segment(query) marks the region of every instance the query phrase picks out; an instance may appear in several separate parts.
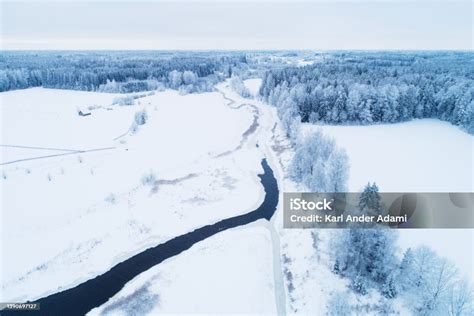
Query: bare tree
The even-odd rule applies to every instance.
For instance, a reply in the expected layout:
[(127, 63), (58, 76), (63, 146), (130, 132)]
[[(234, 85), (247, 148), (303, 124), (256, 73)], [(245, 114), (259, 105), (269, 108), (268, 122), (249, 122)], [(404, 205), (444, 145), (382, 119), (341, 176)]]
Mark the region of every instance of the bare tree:
[(449, 315), (455, 316), (468, 315), (472, 315), (474, 311), (473, 308), (474, 295), (473, 290), (469, 283), (465, 280), (452, 286), (450, 290), (450, 295), (448, 299), (448, 309)]
[(420, 315), (431, 315), (446, 309), (450, 290), (458, 279), (458, 271), (454, 265), (444, 258), (440, 257), (433, 251), (427, 247), (423, 246), (414, 250), (413, 255), (413, 265), (410, 271), (406, 271), (410, 276), (412, 286), (408, 291), (408, 300), (411, 301), (415, 311)]

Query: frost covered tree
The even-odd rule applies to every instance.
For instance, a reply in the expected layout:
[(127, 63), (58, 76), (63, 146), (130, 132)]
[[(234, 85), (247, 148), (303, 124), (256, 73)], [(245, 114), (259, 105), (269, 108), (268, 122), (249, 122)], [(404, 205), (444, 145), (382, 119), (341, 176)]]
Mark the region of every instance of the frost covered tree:
[(390, 274), (382, 286), (381, 290), (381, 294), (385, 297), (391, 299), (396, 297), (398, 293), (396, 287), (396, 282), (393, 276), (393, 274)]
[(183, 82), (182, 73), (176, 70), (174, 70), (170, 72), (168, 76), (169, 80), (170, 87), (174, 89), (178, 89), (182, 84)]
[(381, 198), (379, 193), (379, 189), (375, 182), (371, 185), (369, 181), (365, 187), (359, 198), (359, 208), (361, 211), (368, 210), (375, 214), (380, 214), (382, 207)]
[(349, 288), (356, 293), (364, 295), (372, 288), (378, 289), (383, 296), (388, 299), (399, 297), (405, 306), (416, 315), (472, 315), (474, 299), (472, 286), (460, 277), (455, 266), (445, 259), (439, 256), (429, 248), (424, 246), (406, 250), (400, 263), (396, 255), (396, 231), (385, 229), (350, 229), (335, 232), (332, 240), (330, 258), (334, 261), (333, 272), (350, 279)]
[(339, 274), (340, 272), (339, 262), (338, 259), (336, 259), (331, 271), (335, 274)]
[(410, 277), (410, 281), (413, 285), (407, 288), (404, 293), (405, 299), (408, 303), (411, 309), (416, 313), (420, 315), (441, 315), (446, 313), (448, 308), (451, 291), (458, 280), (458, 273), (456, 268), (450, 262), (445, 259), (440, 257), (434, 252), (426, 246), (422, 246), (413, 250), (413, 260), (410, 266), (405, 271)]
[(302, 122), (341, 124), (353, 123), (370, 124), (383, 122), (392, 123), (419, 118), (438, 118), (460, 126), (470, 133), (474, 132), (474, 100), (473, 67), (469, 65), (472, 57), (464, 53), (459, 53), (448, 56), (442, 52), (425, 56), (414, 53), (410, 55), (379, 53), (350, 53), (340, 55), (336, 53), (332, 55), (332, 60), (303, 67), (278, 67), (267, 71), (264, 75), (260, 94), (264, 100), (276, 106), (281, 106), (283, 101), (276, 102), (275, 95), (283, 95), (285, 91), (291, 92), (286, 96), (295, 102)]
[(410, 289), (416, 285), (418, 281), (418, 279), (412, 271), (414, 271), (414, 255), (412, 250), (413, 249), (409, 248), (404, 252), (402, 260), (396, 273), (397, 277), (396, 285), (399, 292), (404, 292)]
[(346, 106), (347, 102), (347, 94), (345, 90), (341, 88), (337, 90), (337, 96), (334, 103), (330, 116), (330, 121), (333, 122), (338, 122), (338, 123), (347, 121), (348, 117)]
[(242, 53), (228, 52), (224, 53), (210, 52), (204, 55), (200, 52), (122, 52), (108, 52), (104, 53), (96, 52), (87, 53), (70, 51), (59, 54), (48, 52), (3, 52), (0, 61), (0, 92), (17, 89), (40, 86), (51, 88), (128, 93), (156, 89), (157, 84), (175, 89), (179, 89), (183, 85), (185, 89), (193, 92), (202, 91), (209, 91), (215, 83), (225, 79), (224, 71), (230, 67), (245, 69), (246, 59), (242, 57)]
[(364, 278), (362, 278), (360, 274), (357, 274), (353, 279), (350, 285), (350, 288), (355, 292), (362, 295), (366, 295), (367, 293), (367, 287), (366, 282), (368, 281)]
[(300, 123), (301, 119), (297, 109), (296, 104), (293, 100), (287, 99), (283, 102), (282, 106), (278, 107), (277, 111), (282, 127), (286, 134), (290, 139), (294, 143), (296, 143), (299, 132)]
[(405, 85), (400, 88), (400, 94), (398, 102), (399, 106), (399, 112), (400, 120), (404, 121), (411, 119), (414, 115), (415, 107), (417, 103), (418, 97), (418, 92), (417, 88), (413, 85)]
[(106, 84), (100, 85), (98, 90), (102, 92), (106, 92), (113, 93), (121, 92), (120, 86), (121, 85), (114, 80), (115, 79), (111, 80), (107, 79), (107, 80)]
[[(334, 262), (338, 262), (341, 275), (347, 277), (353, 281), (357, 278), (367, 286), (382, 289), (385, 284), (389, 282), (393, 271), (398, 265), (398, 261), (396, 255), (396, 240), (397, 236), (396, 232), (388, 229), (346, 229), (336, 234), (332, 241), (332, 250), (331, 257)], [(394, 280), (392, 284), (394, 287)]]
[(349, 162), (348, 157), (344, 149), (336, 149), (329, 158), (329, 164), (327, 172), (328, 174), (328, 178), (332, 180), (328, 183), (333, 187), (328, 189), (332, 192), (347, 192), (347, 183), (349, 176)]
[(197, 80), (198, 77), (194, 72), (187, 70), (183, 72), (182, 76), (182, 80), (185, 85), (190, 85), (194, 84)]
[(447, 307), (449, 315), (454, 316), (470, 315), (474, 314), (474, 294), (472, 286), (465, 280), (453, 284), (448, 295)]
[(354, 122), (358, 120), (358, 115), (360, 114), (363, 101), (362, 96), (361, 90), (363, 89), (363, 85), (356, 84), (350, 88), (348, 96), (346, 103), (347, 118), (349, 122)]
[(350, 315), (352, 311), (349, 294), (346, 292), (337, 292), (332, 294), (331, 298), (328, 300), (327, 305), (326, 315), (331, 316)]
[(232, 76), (232, 77), (230, 80), (230, 87), (238, 94), (243, 97), (247, 98), (251, 97), (251, 94), (247, 87), (244, 84), (240, 77), (236, 76)]
[(320, 129), (307, 136), (297, 143), (295, 154), (290, 165), (289, 174), (294, 181), (302, 183), (310, 190), (316, 192), (338, 192), (346, 189), (347, 185), (348, 169), (348, 161), (347, 156), (344, 151), (336, 147), (334, 140), (323, 135)]

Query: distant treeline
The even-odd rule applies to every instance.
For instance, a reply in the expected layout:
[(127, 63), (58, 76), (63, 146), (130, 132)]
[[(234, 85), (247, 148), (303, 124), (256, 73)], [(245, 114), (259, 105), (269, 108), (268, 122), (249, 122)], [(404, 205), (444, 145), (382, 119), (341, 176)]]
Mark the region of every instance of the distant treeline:
[(339, 124), (364, 124), (401, 122), (416, 118), (438, 118), (462, 127), (470, 133), (474, 133), (474, 54), (469, 52), (389, 52), (371, 53), (355, 52), (353, 53), (332, 53), (309, 66), (272, 69), (265, 72), (260, 92), (263, 99), (278, 107), (282, 121), (299, 120), (303, 122)]
[(240, 53), (170, 52), (135, 51), (128, 52), (52, 52), (0, 52), (0, 92), (39, 86), (50, 88), (72, 89), (90, 91), (125, 92), (135, 92), (155, 89), (161, 86), (175, 88), (181, 88), (189, 92), (210, 91), (215, 83), (231, 75), (232, 67), (236, 67), (247, 61), (245, 55)]

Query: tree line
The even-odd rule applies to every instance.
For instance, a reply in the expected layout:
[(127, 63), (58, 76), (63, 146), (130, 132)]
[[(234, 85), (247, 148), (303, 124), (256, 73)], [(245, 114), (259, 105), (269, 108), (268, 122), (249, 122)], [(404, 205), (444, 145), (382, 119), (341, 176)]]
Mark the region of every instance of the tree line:
[(392, 123), (406, 121), (417, 118), (436, 118), (450, 122), (461, 127), (470, 133), (474, 133), (474, 66), (472, 62), (473, 54), (468, 52), (400, 53), (380, 52), (382, 53), (335, 53), (319, 62), (303, 67), (290, 67), (270, 69), (264, 73), (260, 94), (264, 100), (278, 107), (284, 116), (283, 121), (295, 118), (302, 122), (340, 124), (359, 124)]
[(198, 92), (211, 90), (214, 84), (230, 75), (231, 69), (247, 62), (245, 55), (240, 53), (196, 52), (158, 52), (137, 51), (133, 52), (0, 52), (0, 92), (42, 86), (42, 87), (91, 91), (117, 92), (124, 93), (151, 90), (161, 86), (177, 89), (181, 88), (188, 92)]

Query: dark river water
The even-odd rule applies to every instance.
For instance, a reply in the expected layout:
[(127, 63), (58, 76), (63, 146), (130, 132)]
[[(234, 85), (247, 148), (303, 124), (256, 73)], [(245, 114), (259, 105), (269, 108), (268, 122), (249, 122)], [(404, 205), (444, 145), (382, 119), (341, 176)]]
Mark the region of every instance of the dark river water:
[[(272, 170), (264, 158), (261, 163), (265, 173), (259, 176), (265, 191), (265, 197), (263, 202), (257, 209), (245, 214), (222, 220), (214, 224), (205, 226), (183, 235), (174, 238), (168, 241), (146, 250), (118, 264), (105, 273), (78, 285), (73, 288), (39, 299), (40, 310), (28, 312), (23, 311), (14, 314), (29, 315), (83, 315), (96, 307), (100, 306), (122, 289), (125, 284), (141, 273), (169, 258), (175, 256), (188, 249), (195, 244), (224, 230), (251, 223), (259, 219), (265, 219), (270, 220), (274, 213), (278, 204), (279, 194), (278, 186)], [(0, 315), (8, 315), (15, 313), (1, 311)]]

